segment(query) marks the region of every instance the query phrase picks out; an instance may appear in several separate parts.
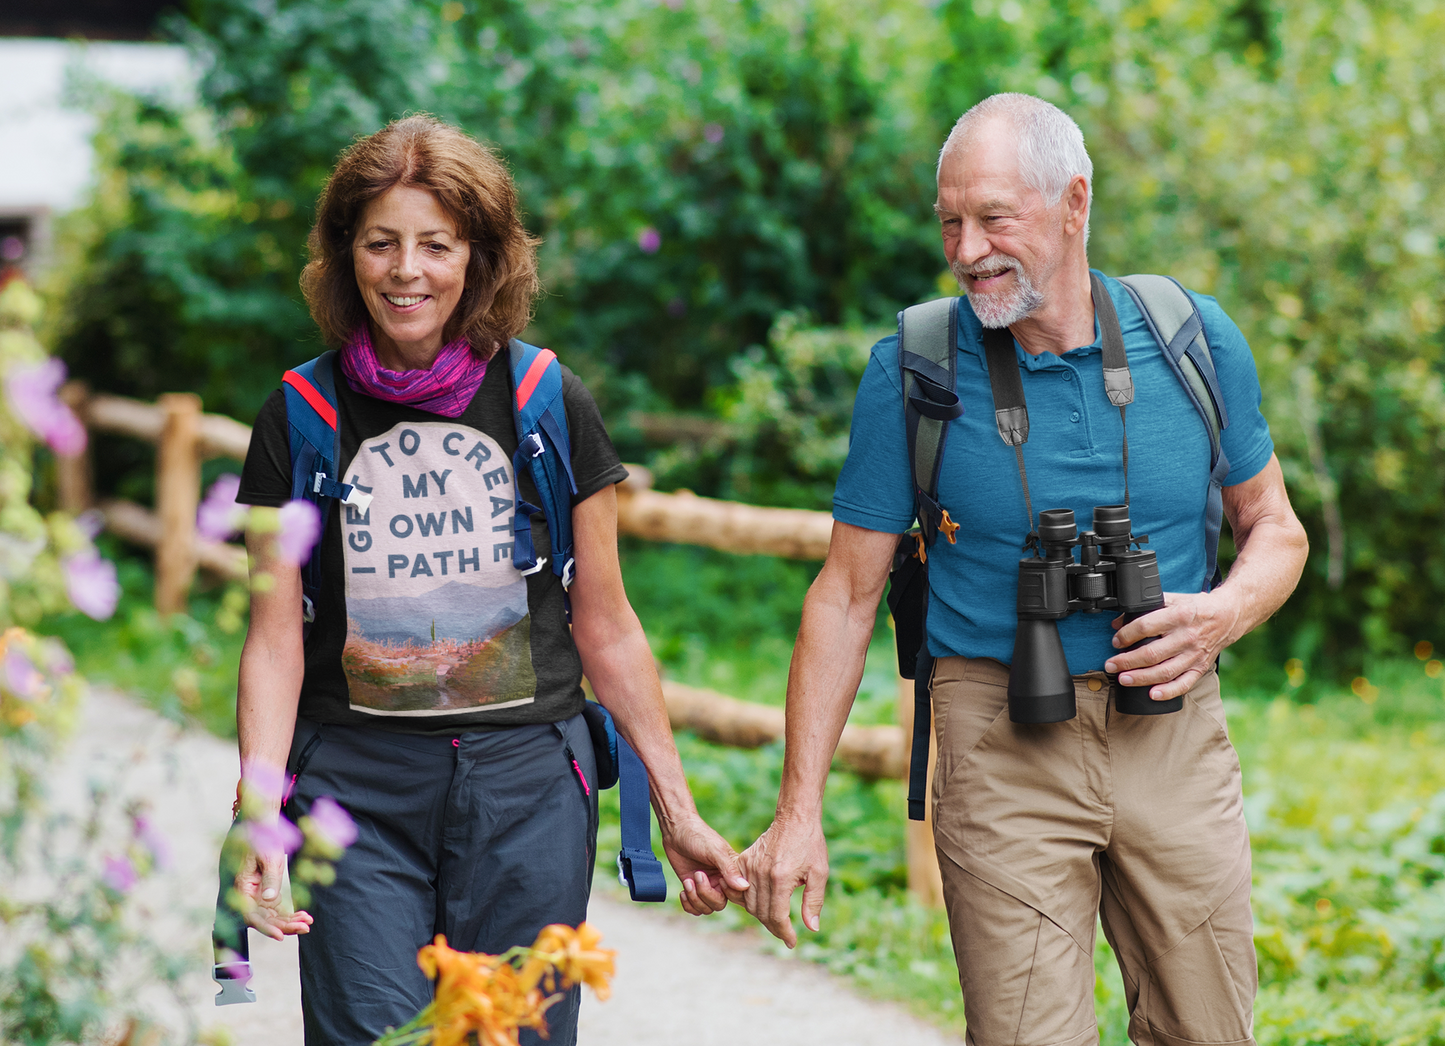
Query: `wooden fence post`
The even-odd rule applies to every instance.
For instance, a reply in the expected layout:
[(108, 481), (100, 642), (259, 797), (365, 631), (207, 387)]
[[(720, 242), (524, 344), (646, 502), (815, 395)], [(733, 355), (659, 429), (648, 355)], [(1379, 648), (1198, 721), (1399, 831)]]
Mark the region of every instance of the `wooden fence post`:
[[(92, 461), (89, 443), (90, 435), (87, 431), (87, 445), (79, 454), (72, 456), (56, 455), (57, 500), (60, 508), (71, 515), (78, 515), (90, 509), (94, 503), (92, 480)], [(60, 398), (84, 422), (89, 391), (87, 385), (79, 380), (66, 383), (60, 390)]]
[(200, 490), (199, 425), (202, 405), (199, 396), (187, 393), (173, 393), (160, 396), (157, 402), (165, 416), (158, 447), (156, 478), (156, 508), (161, 527), (161, 539), (156, 548), (155, 567), (155, 604), (158, 612), (164, 614), (184, 612), (197, 563), (196, 519)]
[[(936, 736), (934, 730), (929, 728), (929, 749), (924, 821), (907, 820), (907, 841), (908, 888), (917, 900), (928, 907), (938, 908), (943, 906), (943, 890), (940, 871), (934, 843), (932, 816), (932, 793), (936, 752)], [(906, 751), (911, 750), (915, 697), (914, 681), (898, 677), (898, 719), (903, 731), (903, 741)], [(908, 777), (905, 769), (904, 781), (906, 789)]]

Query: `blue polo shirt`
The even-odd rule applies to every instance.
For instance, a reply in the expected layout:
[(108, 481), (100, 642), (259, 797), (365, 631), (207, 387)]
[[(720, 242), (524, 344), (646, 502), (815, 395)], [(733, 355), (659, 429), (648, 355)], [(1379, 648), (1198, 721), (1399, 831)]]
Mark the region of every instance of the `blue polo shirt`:
[[(966, 299), (960, 306), (957, 390), (966, 412), (950, 425), (939, 485), (939, 501), (960, 528), (953, 546), (941, 537), (930, 551), (929, 649), (934, 656), (988, 657), (1010, 663), (1016, 627), (1017, 566), (1028, 524), (1015, 452), (998, 436), (979, 323)], [(1198, 592), (1205, 588), (1204, 518), (1210, 467), (1209, 433), (1127, 291), (1115, 280), (1104, 277), (1118, 314), (1136, 392), (1128, 411), (1130, 507), (1134, 534), (1148, 534), (1166, 592)], [(1121, 413), (1107, 399), (1103, 384), (1101, 343), (1096, 319), (1094, 343), (1063, 354), (1028, 355), (1015, 343), (1030, 420), (1030, 436), (1023, 449), (1034, 511), (1072, 508), (1080, 530), (1091, 529), (1093, 506), (1123, 503), (1124, 486)], [(839, 521), (877, 531), (902, 534), (915, 522), (895, 334), (875, 344), (854, 405), (848, 455), (835, 492), (832, 515)], [(1202, 315), (1229, 418), (1222, 442), (1231, 467), (1225, 485), (1239, 484), (1257, 475), (1270, 460), (1274, 446), (1260, 409), (1261, 393), (1253, 358), (1243, 335), (1212, 297), (1191, 293)], [(1112, 652), (1111, 612), (1072, 615), (1058, 624), (1071, 673), (1099, 670)]]

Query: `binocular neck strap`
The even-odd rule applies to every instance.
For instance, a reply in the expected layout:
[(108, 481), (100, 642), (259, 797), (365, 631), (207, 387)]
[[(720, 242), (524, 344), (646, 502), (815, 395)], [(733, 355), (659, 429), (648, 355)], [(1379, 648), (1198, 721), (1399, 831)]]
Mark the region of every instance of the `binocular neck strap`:
[[(1034, 532), (1034, 520), (1022, 446), (1028, 439), (1029, 423), (1022, 382), (1012, 335), (1007, 328), (984, 328), (982, 334), (998, 431), (1004, 443), (1014, 448), (1020, 473), (1031, 539)], [(1119, 408), (1123, 433), (1124, 505), (1129, 505), (1128, 478), (1128, 450), (1125, 409), (1134, 399), (1134, 389), (1117, 312), (1110, 296), (1100, 277), (1090, 271), (1092, 298), (1101, 333), (1105, 390), (1111, 403)]]
[(1029, 423), (1022, 382), (1012, 335), (1007, 328), (984, 328), (982, 333), (998, 431), (1004, 442), (1014, 448), (1021, 478), (1028, 521), (1026, 533), (1032, 535), (1034, 531), (1034, 519), (1022, 448), (1028, 437)]
[(1128, 478), (1128, 448), (1125, 409), (1133, 401), (1134, 391), (1119, 321), (1114, 304), (1100, 277), (1090, 271), (1092, 297), (1101, 334), (1105, 390), (1111, 403), (1119, 408), (1123, 433), (1124, 506), (1129, 505)]

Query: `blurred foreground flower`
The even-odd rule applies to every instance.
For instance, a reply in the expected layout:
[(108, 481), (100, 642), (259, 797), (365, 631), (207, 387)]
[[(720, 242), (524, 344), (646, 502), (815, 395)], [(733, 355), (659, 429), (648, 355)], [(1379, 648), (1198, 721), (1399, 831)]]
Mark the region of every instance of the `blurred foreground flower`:
[(6, 384), (10, 403), (16, 415), (56, 453), (65, 456), (74, 456), (86, 448), (87, 438), (85, 427), (66, 404), (59, 399), (58, 392), (66, 377), (66, 367), (59, 359), (49, 358), (38, 364), (18, 367), (9, 373)]
[(298, 499), (289, 502), (279, 509), (278, 516), (279, 532), (277, 540), (280, 558), (294, 566), (300, 566), (305, 563), (320, 536), (322, 523), (319, 511), (313, 503)]
[[(615, 951), (596, 948), (601, 935), (585, 922), (575, 929), (558, 923), (544, 928), (531, 948), (514, 948), (500, 956), (456, 951), (448, 947), (442, 934), (418, 952), (418, 966), (437, 983), (434, 1001), (403, 1028), (388, 1030), (374, 1046), (464, 1046), (474, 1033), (480, 1046), (517, 1046), (519, 1029), (530, 1028), (546, 1034), (545, 1011), (576, 983), (587, 983), (602, 1000), (608, 996), (610, 978), (614, 971)], [(545, 986), (559, 993), (544, 995), (541, 986)]]
[(101, 881), (112, 890), (122, 895), (127, 894), (135, 887), (139, 878), (135, 868), (128, 858), (111, 856), (105, 859), (101, 876)]
[(329, 796), (320, 796), (313, 803), (307, 816), (301, 819), (300, 826), (308, 839), (322, 850), (335, 853), (336, 857), (355, 842), (358, 833), (355, 824), (348, 812)]
[(231, 472), (220, 476), (209, 489), (197, 511), (197, 530), (201, 537), (214, 541), (224, 541), (245, 527), (248, 508), (237, 503), (236, 497), (239, 492), (240, 478)]
[(120, 596), (120, 589), (114, 564), (101, 556), (94, 548), (88, 548), (64, 560), (67, 593), (73, 605), (94, 620), (106, 620), (113, 615)]

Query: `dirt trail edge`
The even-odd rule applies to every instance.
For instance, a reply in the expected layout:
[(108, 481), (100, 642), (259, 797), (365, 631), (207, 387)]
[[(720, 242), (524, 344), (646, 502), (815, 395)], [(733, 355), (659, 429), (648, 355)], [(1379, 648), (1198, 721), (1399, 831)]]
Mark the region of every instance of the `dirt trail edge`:
[[(585, 1046), (708, 1046), (746, 1042), (753, 1046), (803, 1046), (906, 1041), (917, 1046), (960, 1046), (962, 1040), (930, 1027), (896, 1006), (860, 998), (841, 980), (812, 965), (763, 954), (756, 935), (704, 931), (669, 904), (636, 906), (600, 882), (588, 916), (619, 955), (613, 997), (601, 1005), (589, 994), (583, 1005), (579, 1041)], [(194, 954), (196, 974), (184, 987), (202, 1027), (228, 1027), (236, 1046), (302, 1046), (295, 939), (279, 944), (251, 934), (257, 1004), (213, 1007), (214, 984), (209, 980), (209, 935), (219, 843), (227, 828), (237, 771), (235, 747), (197, 729), (183, 730), (119, 694), (98, 689), (85, 706), (82, 725), (55, 778), (61, 803), (78, 802), (88, 780), (117, 781), (123, 793), (149, 800), (154, 820), (173, 847), (171, 868), (146, 886), (138, 901), (161, 913), (155, 928), (163, 943), (176, 954)]]

